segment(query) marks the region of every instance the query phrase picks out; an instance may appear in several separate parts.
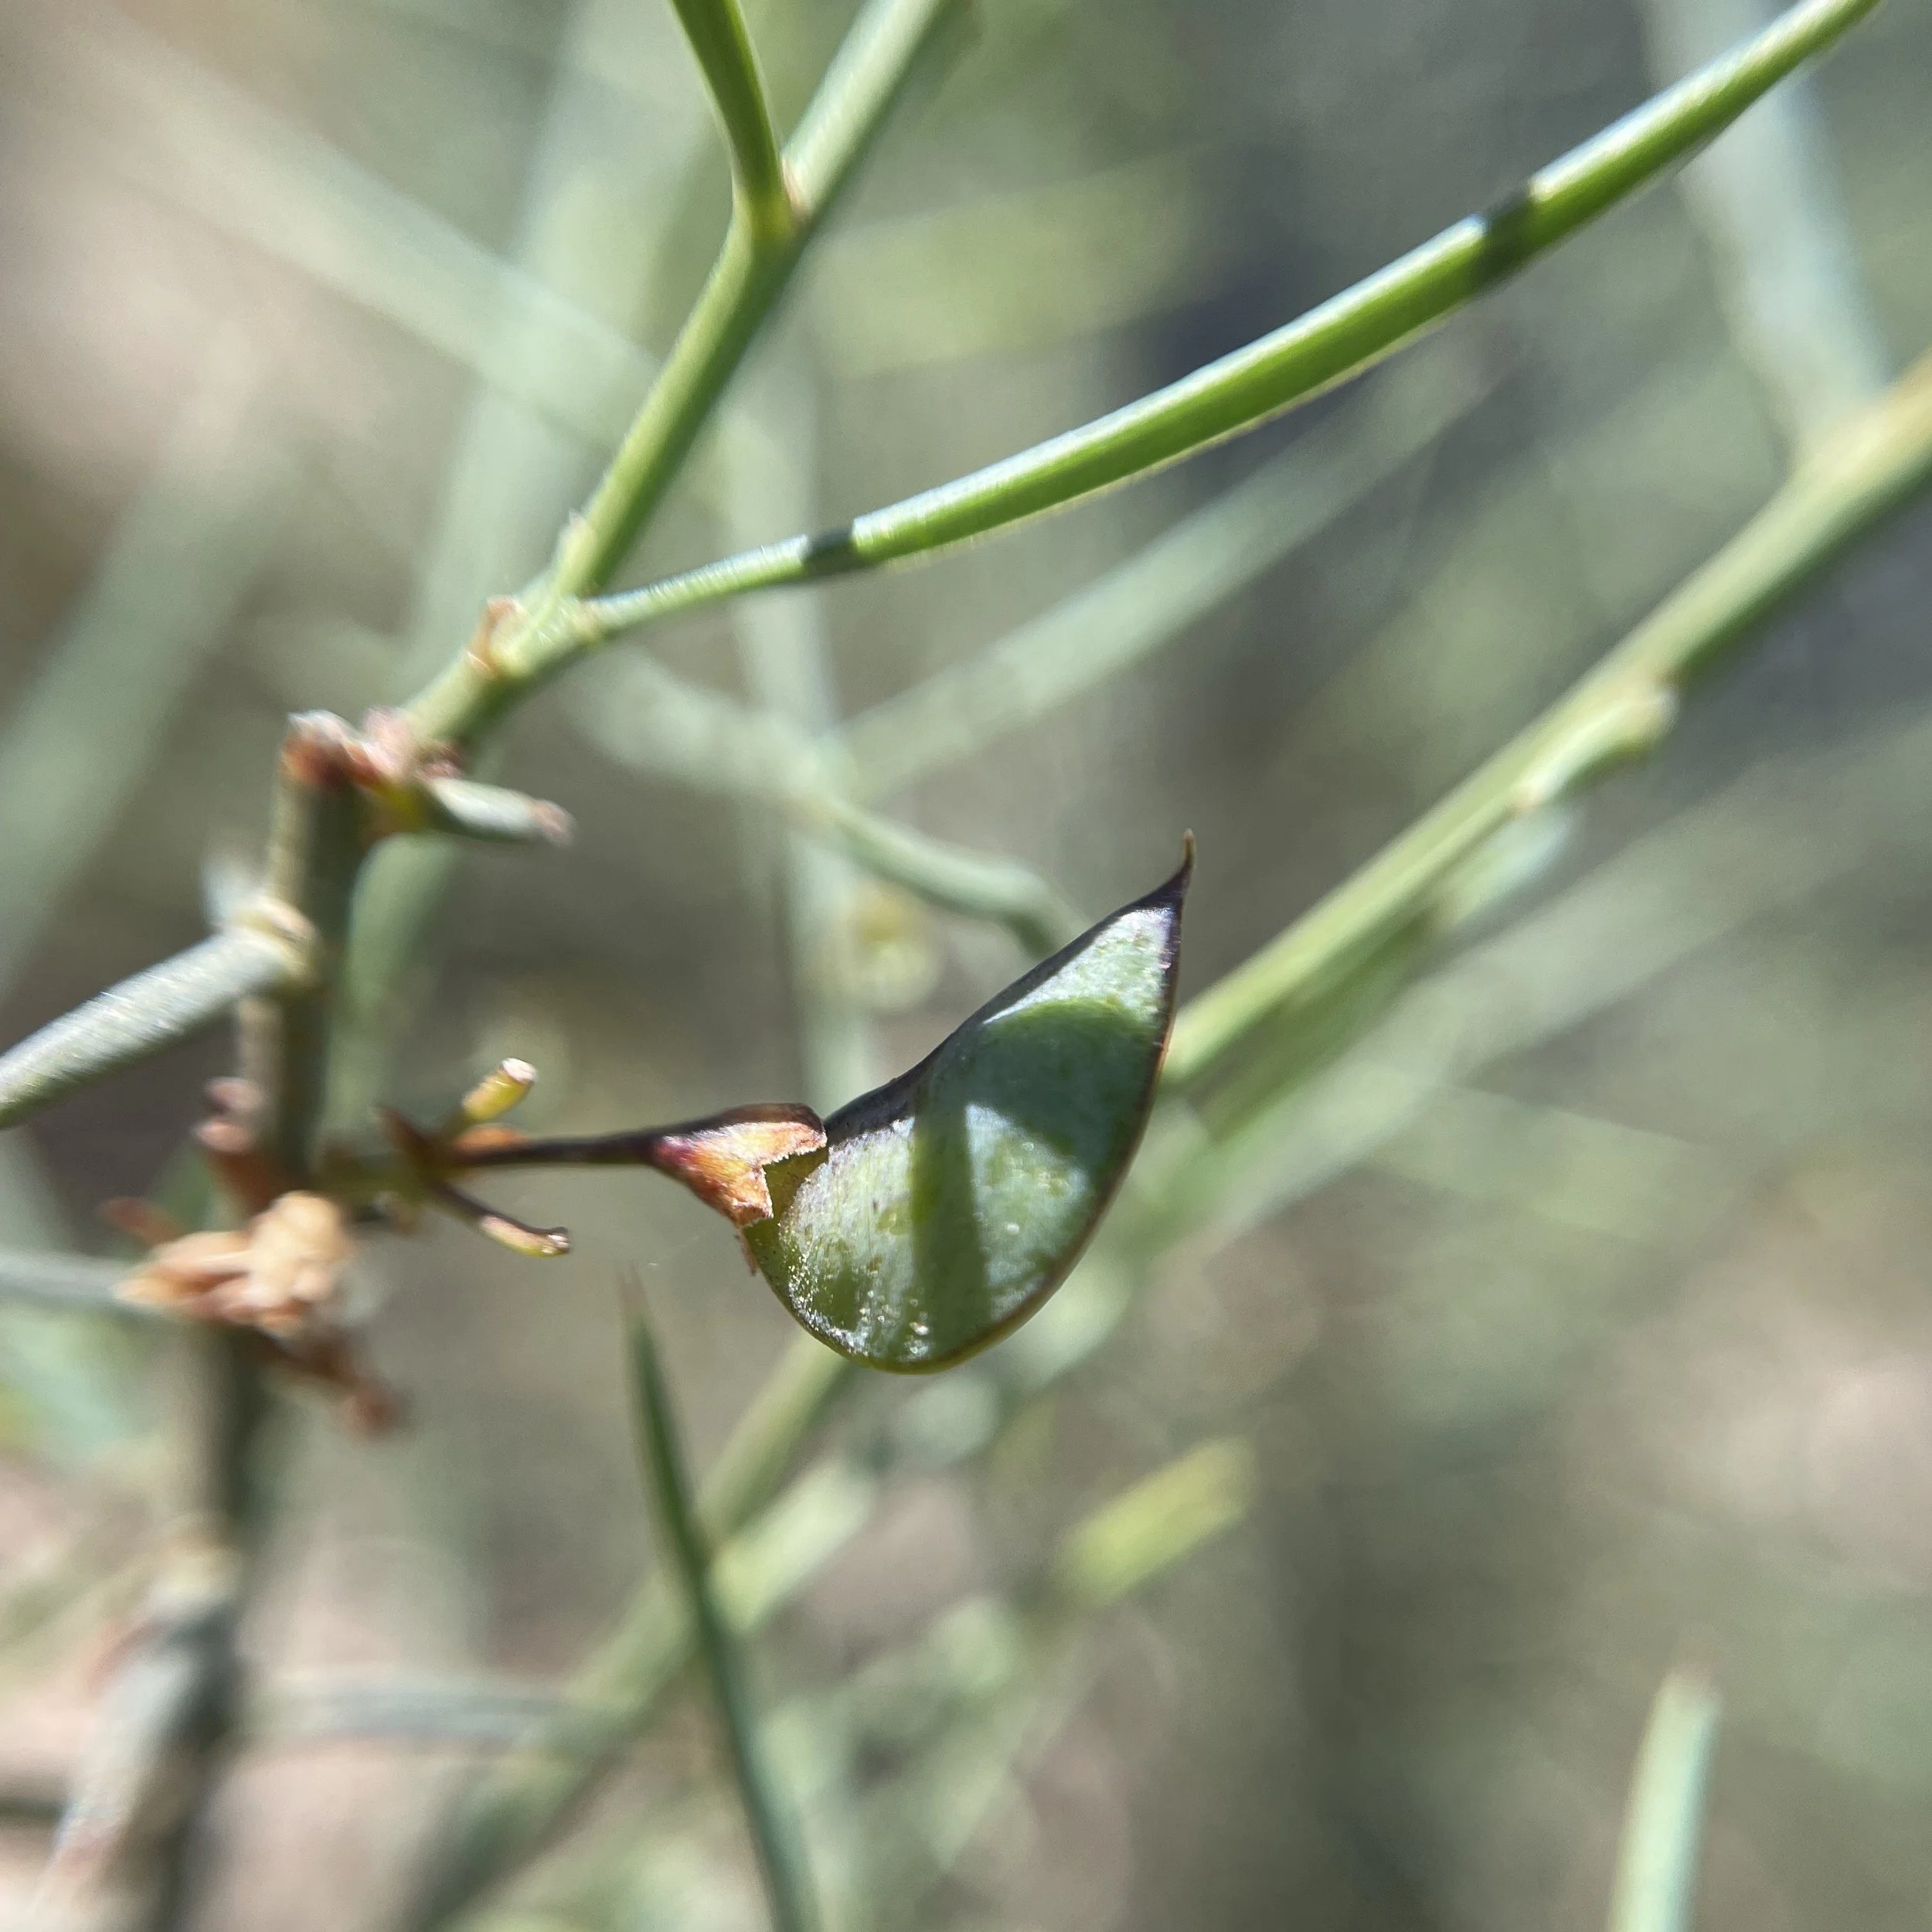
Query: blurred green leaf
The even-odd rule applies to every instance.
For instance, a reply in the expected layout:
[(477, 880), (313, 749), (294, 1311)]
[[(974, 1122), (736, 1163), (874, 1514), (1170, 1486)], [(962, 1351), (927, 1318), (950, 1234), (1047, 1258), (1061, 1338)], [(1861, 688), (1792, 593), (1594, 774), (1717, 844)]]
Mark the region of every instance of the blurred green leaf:
[(1655, 1699), (1633, 1776), (1609, 1921), (1610, 1932), (1685, 1932), (1692, 1920), (1706, 1778), (1722, 1706), (1715, 1688), (1699, 1673), (1679, 1668), (1666, 1677)]
[(1253, 1452), (1246, 1440), (1230, 1437), (1207, 1442), (1131, 1488), (1076, 1528), (1068, 1539), (1056, 1567), (1057, 1580), (1074, 1603), (1089, 1608), (1107, 1605), (1130, 1594), (1243, 1515), (1252, 1498), (1255, 1480)]

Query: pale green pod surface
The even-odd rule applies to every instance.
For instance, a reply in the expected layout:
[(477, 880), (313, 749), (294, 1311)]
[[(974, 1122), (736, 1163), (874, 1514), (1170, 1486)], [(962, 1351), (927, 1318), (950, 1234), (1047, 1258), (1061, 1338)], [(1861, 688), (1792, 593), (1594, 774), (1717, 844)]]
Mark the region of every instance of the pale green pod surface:
[(825, 1124), (825, 1146), (767, 1168), (774, 1214), (741, 1230), (760, 1269), (791, 1311), (815, 1335), (852, 1359), (880, 1369), (915, 1373), (943, 1368), (991, 1343), (1031, 1315), (1065, 1277), (1118, 1185), (1143, 1132), (1174, 1012), (1181, 913), (1192, 859), (1155, 893), (1114, 913), (995, 997), (911, 1071), (849, 1105)]

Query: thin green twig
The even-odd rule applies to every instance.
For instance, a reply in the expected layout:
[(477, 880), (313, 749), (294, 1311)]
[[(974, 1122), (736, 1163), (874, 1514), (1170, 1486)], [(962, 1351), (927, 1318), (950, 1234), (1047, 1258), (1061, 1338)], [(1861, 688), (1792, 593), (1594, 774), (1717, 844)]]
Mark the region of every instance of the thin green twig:
[(240, 925), (220, 933), (111, 988), (50, 1023), (0, 1056), (0, 1128), (29, 1117), (67, 1093), (165, 1049), (225, 1018), (243, 998), (300, 983), (304, 975), (304, 950), (291, 939)]
[(869, 0), (845, 40), (783, 156), (794, 219), (782, 233), (765, 233), (735, 216), (707, 283), (629, 431), (584, 509), (566, 528), (549, 571), (524, 596), (522, 616), (485, 658), (464, 653), (409, 706), (411, 720), (426, 737), (469, 742), (580, 651), (576, 641), (577, 601), (607, 585), (671, 483), (728, 382), (786, 286), (804, 249), (851, 177), (937, 25), (961, 0)]
[(1345, 968), (1422, 914), (1492, 837), (1553, 803), (1615, 763), (1651, 750), (1673, 724), (1679, 689), (1726, 648), (1740, 641), (1885, 516), (1932, 483), (1932, 357), (1812, 453), (1760, 513), (1560, 701), (1354, 876), (1185, 1009), (1178, 1020), (1162, 1083), (1168, 1092), (1189, 1092), (1225, 1068), (1260, 1025), (1321, 995)]
[[(1046, 509), (1232, 433), (1374, 359), (1552, 244), (1718, 131), (1787, 71), (1862, 17), (1876, 0), (1806, 0), (1743, 49), (1708, 66), (1535, 177), (1504, 210), (1466, 221), (1305, 318), (1097, 423), (850, 526), (830, 550), (813, 539), (768, 547), (640, 593), (652, 612), (953, 542)], [(611, 610), (577, 601), (607, 577), (659, 496), (790, 272), (796, 253), (859, 156), (950, 0), (871, 0), (786, 153), (804, 213), (789, 251), (758, 250), (736, 223), (709, 287), (618, 454), (517, 624), (485, 651), (466, 651), (410, 707), (411, 722), (427, 736), (471, 739), (607, 633)], [(1615, 689), (1593, 682), (1532, 746), (1544, 783), (1567, 784), (1563, 760), (1586, 769), (1651, 740), (1668, 723), (1668, 679), (1742, 629), (1800, 574), (1737, 554), (1742, 538), (1687, 587), (1694, 644), (1673, 666), (1666, 641), (1648, 638)], [(1857, 456), (1866, 430), (1889, 410), (1906, 428), (1879, 427), (1879, 443), (1910, 441), (1903, 389), (1817, 457), (1759, 521), (1757, 549), (1791, 535), (1821, 558), (1872, 514), (1836, 471), (1884, 469)], [(1177, 1039), (1173, 1079), (1183, 1084), (1218, 1028), (1243, 1026), (1294, 988), (1310, 947), (1325, 964), (1338, 957), (1326, 936), (1304, 923), (1228, 981)], [(1419, 864), (1430, 883), (1534, 792), (1503, 801), (1456, 794), (1389, 855), (1396, 871)], [(302, 1143), (280, 1149), (296, 1172), (305, 1162), (325, 1069), (327, 988), (284, 1002), (291, 1043), (283, 1073), (298, 1084), (283, 1118), (303, 1121)], [(332, 926), (354, 882), (354, 864), (327, 876)], [(1741, 570), (1759, 579), (1757, 606), (1720, 580)], [(1338, 896), (1352, 917), (1361, 881)], [(1346, 925), (1332, 901), (1321, 917)], [(1714, 604), (1719, 630), (1704, 634)]]
[(781, 243), (789, 239), (796, 218), (760, 73), (740, 8), (735, 0), (672, 0), (706, 79), (730, 147), (735, 194), (753, 235)]
[(1802, 61), (1829, 45), (1873, 8), (1877, 0), (1804, 0), (1752, 41), (1706, 66), (1541, 171), (1484, 214), (1470, 216), (1300, 319), (1111, 414), (981, 470), (817, 535), (794, 536), (590, 604), (546, 637), (531, 634), (511, 670), (519, 679), (548, 676), (568, 659), (627, 629), (739, 594), (934, 554), (1161, 468), (1250, 428), (1368, 366), (1504, 280), (1710, 139)]
[(633, 1392), (638, 1410), (640, 1446), (666, 1544), (679, 1573), (699, 1649), (715, 1696), (743, 1808), (761, 1871), (775, 1932), (811, 1932), (815, 1923), (807, 1876), (790, 1819), (785, 1817), (760, 1746), (745, 1670), (713, 1591), (709, 1555), (692, 1503), (678, 1430), (641, 1291), (634, 1290), (628, 1299)]
[(1371, 387), (1362, 401), (1309, 429), (1291, 447), (1054, 606), (988, 647), (850, 719), (838, 739), (858, 796), (873, 799), (900, 789), (1028, 726), (1168, 644), (1333, 522), (1470, 412), (1494, 384), (1468, 351), (1420, 355)]

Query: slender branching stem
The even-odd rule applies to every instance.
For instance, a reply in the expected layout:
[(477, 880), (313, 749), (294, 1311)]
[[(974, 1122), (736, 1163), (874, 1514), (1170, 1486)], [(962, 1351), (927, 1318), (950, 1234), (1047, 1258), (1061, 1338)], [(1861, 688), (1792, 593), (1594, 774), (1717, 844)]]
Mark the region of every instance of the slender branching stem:
[(631, 1371), (641, 1454), (668, 1552), (679, 1576), (697, 1645), (722, 1719), (728, 1754), (764, 1881), (774, 1932), (810, 1932), (815, 1922), (808, 1876), (761, 1748), (743, 1661), (716, 1597), (707, 1543), (696, 1520), (677, 1425), (641, 1293), (629, 1297)]
[(1369, 387), (1359, 405), (1337, 411), (1303, 432), (1290, 447), (1068, 596), (993, 643), (847, 720), (836, 736), (855, 796), (872, 801), (911, 785), (948, 764), (978, 753), (1002, 736), (1028, 726), (1188, 633), (1190, 627), (1345, 514), (1473, 410), (1495, 388), (1495, 374), (1476, 352), (1448, 344), (1406, 360)]
[(1703, 68), (1536, 174), (1485, 213), (1468, 217), (1304, 317), (1108, 415), (992, 465), (817, 535), (794, 536), (665, 579), (634, 592), (593, 602), (544, 647), (543, 668), (637, 626), (737, 595), (931, 555), (1149, 473), (1263, 422), (1367, 367), (1503, 281), (1709, 141), (1804, 60), (1829, 45), (1875, 5), (1876, 0), (1804, 0), (1750, 42)]
[[(784, 153), (797, 222), (779, 239), (754, 231), (740, 209), (705, 292), (604, 480), (560, 540), (553, 566), (505, 624), (490, 625), (410, 707), (410, 720), (422, 737), (472, 743), (532, 691), (618, 630), (722, 597), (940, 549), (1064, 504), (1236, 433), (1369, 364), (1507, 275), (1708, 140), (1783, 76), (1869, 12), (1876, 0), (1804, 0), (1753, 41), (1691, 77), (1536, 175), (1491, 213), (1469, 219), (1298, 321), (1108, 417), (967, 478), (859, 519), (831, 538), (795, 538), (685, 573), (622, 598), (594, 600), (658, 502), (792, 270), (800, 251), (862, 154), (933, 29), (957, 0), (870, 0)], [(294, 1172), (306, 1165), (322, 1086), (332, 964), (319, 979), (281, 1003), (284, 1041), (274, 1073), (289, 1090), (277, 1114), (279, 1152)], [(314, 849), (337, 859), (304, 872), (304, 890), (325, 902), (318, 929), (340, 931), (361, 855), (332, 831)], [(275, 843), (301, 871), (325, 802), (288, 804)], [(131, 1056), (122, 1053), (9, 1102), (0, 1061), (0, 1124)], [(276, 896), (292, 905), (284, 858), (272, 862)], [(1253, 988), (1278, 966), (1257, 961), (1242, 985)], [(1611, 721), (1597, 694), (1590, 705), (1593, 730)], [(1643, 719), (1626, 718), (1616, 730), (1642, 736)], [(1432, 818), (1413, 835), (1434, 838), (1444, 828)], [(1222, 1011), (1251, 995), (1228, 992)]]
[(758, 66), (738, 0), (672, 0), (699, 63), (723, 127), (730, 154), (735, 196), (747, 229), (756, 237), (780, 243), (787, 240), (795, 224), (786, 174)]
[[(722, 250), (699, 298), (618, 451), (581, 512), (566, 527), (549, 572), (524, 595), (519, 621), (491, 639), (489, 650), (465, 651), (409, 708), (412, 720), (424, 736), (471, 743), (532, 690), (566, 667), (584, 648), (580, 602), (607, 585), (678, 471), (726, 385), (790, 280), (800, 255), (868, 149), (925, 44), (961, 0), (869, 0), (781, 158), (789, 218), (778, 226), (753, 219), (742, 187)], [(694, 2), (682, 14), (710, 14)]]
[(1881, 399), (1813, 452), (1759, 514), (1559, 702), (1326, 900), (1186, 1007), (1178, 1020), (1162, 1081), (1167, 1092), (1189, 1092), (1232, 1063), (1257, 1028), (1330, 985), (1339, 973), (1423, 913), (1488, 840), (1621, 760), (1650, 750), (1672, 728), (1683, 683), (1751, 631), (1896, 507), (1932, 485), (1932, 358), (1924, 359)]

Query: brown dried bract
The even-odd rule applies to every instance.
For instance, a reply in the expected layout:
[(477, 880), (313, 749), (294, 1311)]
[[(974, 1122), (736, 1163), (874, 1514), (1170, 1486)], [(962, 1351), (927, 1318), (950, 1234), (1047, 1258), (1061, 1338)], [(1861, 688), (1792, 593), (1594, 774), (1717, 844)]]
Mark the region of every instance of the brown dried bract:
[(340, 1207), (320, 1195), (293, 1190), (281, 1196), (243, 1232), (210, 1231), (187, 1234), (153, 1248), (141, 1267), (122, 1283), (117, 1292), (125, 1300), (158, 1306), (192, 1318), (252, 1328), (287, 1345), (334, 1332), (339, 1277), (355, 1248)]
[(359, 728), (332, 713), (318, 710), (299, 713), (291, 718), (281, 753), (285, 774), (312, 790), (350, 784), (393, 811), (423, 779), (459, 776), (461, 760), (447, 743), (423, 740), (406, 712), (379, 706), (366, 712)]
[[(117, 1291), (122, 1299), (163, 1308), (182, 1316), (248, 1331), (270, 1359), (291, 1372), (338, 1393), (352, 1426), (367, 1434), (394, 1427), (402, 1413), (397, 1398), (363, 1362), (355, 1337), (342, 1325), (340, 1278), (355, 1251), (343, 1212), (335, 1202), (315, 1193), (292, 1189), (280, 1195), (242, 1231), (204, 1231), (162, 1240)], [(110, 1203), (111, 1218), (130, 1231), (167, 1232), (166, 1219), (143, 1203)]]
[(826, 1133), (817, 1115), (803, 1107), (774, 1106), (747, 1109), (651, 1136), (648, 1163), (685, 1185), (704, 1202), (741, 1228), (770, 1218), (774, 1210), (764, 1169), (774, 1163), (824, 1148)]

